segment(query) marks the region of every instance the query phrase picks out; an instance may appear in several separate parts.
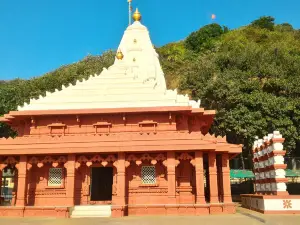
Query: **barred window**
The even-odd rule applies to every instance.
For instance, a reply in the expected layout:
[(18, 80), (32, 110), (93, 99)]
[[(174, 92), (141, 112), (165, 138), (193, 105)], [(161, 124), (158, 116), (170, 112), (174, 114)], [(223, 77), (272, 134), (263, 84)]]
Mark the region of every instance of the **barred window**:
[(63, 169), (61, 168), (51, 168), (49, 169), (48, 186), (61, 186), (63, 182)]
[(144, 184), (155, 184), (156, 182), (156, 177), (155, 166), (142, 166), (141, 173), (141, 177), (143, 185)]

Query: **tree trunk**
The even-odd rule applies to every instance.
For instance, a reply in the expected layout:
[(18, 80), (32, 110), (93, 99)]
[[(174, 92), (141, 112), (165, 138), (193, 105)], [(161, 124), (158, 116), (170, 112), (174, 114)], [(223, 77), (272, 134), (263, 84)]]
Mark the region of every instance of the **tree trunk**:
[(243, 154), (241, 153), (240, 155), (242, 167), (243, 170), (245, 170), (245, 164)]

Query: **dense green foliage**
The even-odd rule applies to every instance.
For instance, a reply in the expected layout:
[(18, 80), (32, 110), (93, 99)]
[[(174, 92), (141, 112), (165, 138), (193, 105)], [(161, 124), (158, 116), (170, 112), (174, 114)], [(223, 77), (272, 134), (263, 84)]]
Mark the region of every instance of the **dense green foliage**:
[(225, 27), (221, 27), (219, 24), (213, 23), (214, 24), (207, 25), (203, 27), (197, 31), (192, 33), (186, 38), (185, 43), (186, 48), (193, 51), (198, 52), (209, 49), (211, 49), (214, 47), (215, 43), (221, 35), (227, 32), (229, 28)]
[(274, 29), (275, 23), (275, 18), (268, 16), (264, 16), (266, 17), (262, 17), (252, 22), (251, 25), (258, 28), (267, 29), (271, 31), (275, 30)]
[[(201, 103), (205, 108), (218, 110), (211, 132), (218, 135), (226, 135), (229, 142), (244, 144), (244, 156), (248, 157), (255, 136), (261, 137), (274, 130), (280, 130), (286, 139), (285, 146), (289, 155), (300, 155), (300, 85), (300, 30), (295, 30), (288, 23), (276, 25), (272, 17), (262, 17), (247, 26), (239, 29), (226, 32), (220, 32), (216, 35), (209, 35), (201, 29), (193, 33), (183, 42), (170, 44), (159, 49), (168, 82), (171, 88), (179, 87), (181, 92), (190, 93), (194, 99), (202, 99)], [(207, 30), (216, 29), (216, 25), (212, 24), (203, 28)], [(190, 43), (198, 43), (198, 48), (190, 48)], [(203, 48), (200, 46), (207, 46), (209, 42), (209, 48)], [(172, 56), (177, 55), (175, 62)], [(202, 40), (208, 40), (203, 45)]]
[[(255, 136), (262, 136), (274, 130), (280, 130), (286, 139), (285, 146), (289, 155), (300, 155), (300, 46), (300, 31), (295, 29), (289, 24), (275, 24), (273, 17), (262, 17), (245, 27), (230, 31), (225, 27), (215, 24), (208, 25), (191, 34), (183, 41), (166, 45), (157, 49), (166, 77), (168, 88), (178, 88), (183, 93), (188, 93), (195, 99), (202, 99), (201, 107), (218, 110), (211, 132), (217, 135), (226, 135), (229, 142), (244, 144), (244, 157), (249, 154)], [(91, 74), (100, 73), (103, 68), (112, 64), (113, 52), (105, 52), (102, 56), (90, 56), (77, 63), (62, 67), (43, 76), (29, 80), (14, 80), (0, 83), (0, 114), (6, 113), (32, 98), (60, 88), (62, 84), (72, 83), (79, 79), (86, 78)], [(7, 127), (0, 127), (3, 135), (9, 135)]]

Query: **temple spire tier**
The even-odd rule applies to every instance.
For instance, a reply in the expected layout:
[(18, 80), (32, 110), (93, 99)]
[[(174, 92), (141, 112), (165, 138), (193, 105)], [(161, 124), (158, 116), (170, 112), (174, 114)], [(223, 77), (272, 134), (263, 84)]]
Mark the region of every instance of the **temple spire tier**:
[(87, 80), (77, 81), (75, 85), (62, 86), (61, 90), (55, 90), (53, 93), (47, 92), (45, 96), (41, 96), (37, 99), (31, 99), (29, 104), (26, 103), (22, 106), (17, 107), (19, 111), (36, 110), (60, 110), (75, 109), (116, 108), (139, 107), (185, 106), (190, 106), (193, 108), (200, 108), (200, 101), (190, 101), (188, 95), (179, 95), (176, 90), (167, 90), (165, 77), (159, 61), (159, 57), (151, 41), (148, 29), (140, 22), (142, 16), (137, 8), (132, 17), (135, 21), (125, 31), (117, 51), (114, 64), (107, 69), (105, 67), (102, 72), (89, 77)]

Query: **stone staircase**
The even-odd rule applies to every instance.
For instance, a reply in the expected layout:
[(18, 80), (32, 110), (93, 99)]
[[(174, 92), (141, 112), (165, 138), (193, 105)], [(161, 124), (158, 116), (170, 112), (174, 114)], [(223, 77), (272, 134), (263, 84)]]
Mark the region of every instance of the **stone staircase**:
[(70, 209), (70, 217), (72, 218), (76, 218), (95, 217), (110, 217), (111, 215), (111, 205), (89, 205), (87, 206), (75, 206), (71, 208)]

